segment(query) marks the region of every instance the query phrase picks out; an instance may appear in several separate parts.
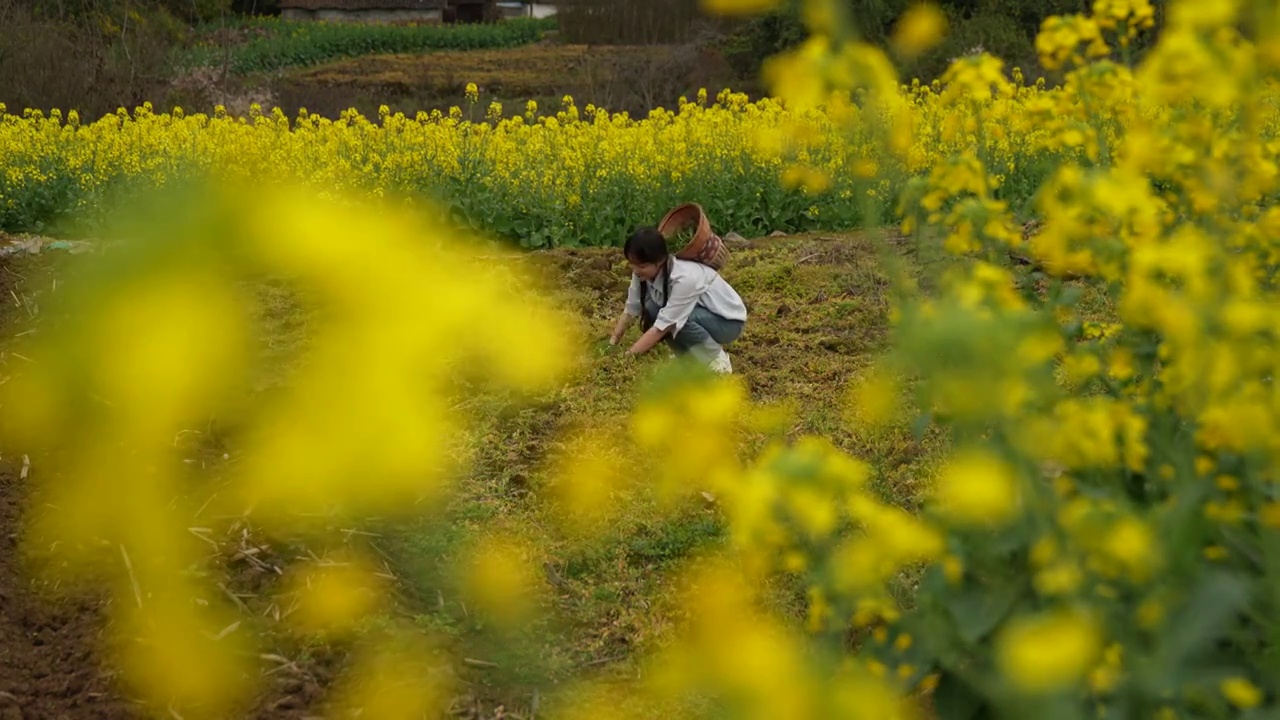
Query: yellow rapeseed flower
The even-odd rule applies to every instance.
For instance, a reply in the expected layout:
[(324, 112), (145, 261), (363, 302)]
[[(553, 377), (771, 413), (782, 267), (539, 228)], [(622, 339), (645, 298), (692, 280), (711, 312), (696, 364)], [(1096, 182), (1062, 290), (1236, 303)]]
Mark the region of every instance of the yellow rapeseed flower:
[(1138, 518), (1126, 516), (1116, 521), (1107, 532), (1103, 540), (1104, 553), (1114, 562), (1132, 579), (1137, 582), (1145, 581), (1158, 571), (1161, 558), (1156, 537), (1147, 524)]
[(1258, 515), (1259, 521), (1265, 526), (1273, 530), (1280, 529), (1280, 503), (1274, 502), (1264, 504), (1259, 510)]
[(557, 454), (551, 475), (553, 479), (549, 492), (561, 523), (574, 533), (587, 534), (597, 532), (614, 517), (618, 509), (620, 493), (624, 492), (625, 461), (620, 451), (602, 434), (584, 434), (570, 438), (563, 451)]
[(297, 609), (288, 619), (300, 631), (325, 635), (350, 634), (375, 610), (381, 606), (386, 590), (385, 583), (376, 573), (376, 569), (361, 557), (341, 557), (327, 559), (313, 567), (290, 570), (287, 586), (297, 597)]
[(857, 379), (850, 387), (850, 412), (854, 421), (869, 428), (881, 427), (894, 421), (900, 408), (899, 397), (900, 388), (898, 378), (886, 369), (876, 369)]
[(1220, 685), (1220, 689), (1223, 695), (1230, 703), (1238, 708), (1246, 710), (1258, 706), (1262, 701), (1262, 691), (1247, 679), (1240, 677), (1233, 677), (1222, 681)]
[(957, 452), (942, 469), (934, 499), (940, 513), (950, 520), (961, 525), (994, 526), (1006, 523), (1018, 512), (1020, 501), (1019, 481), (1015, 470), (996, 453), (980, 449), (970, 449)]
[(541, 586), (534, 568), (540, 566), (528, 542), (505, 533), (482, 538), (471, 549), (461, 567), (460, 585), (469, 604), (481, 612), (485, 618), (506, 629), (513, 629), (528, 621), (538, 605), (538, 595)]
[(892, 38), (893, 46), (897, 52), (907, 57), (914, 57), (933, 48), (943, 37), (947, 29), (947, 19), (944, 13), (932, 2), (921, 2), (910, 7), (899, 19), (895, 26)]
[(1097, 694), (1104, 694), (1110, 692), (1118, 685), (1123, 673), (1122, 662), (1123, 646), (1117, 643), (1113, 643), (1106, 648), (1103, 654), (1102, 661), (1091, 671), (1088, 678), (1090, 689)]
[(996, 649), (996, 658), (1001, 671), (1019, 691), (1032, 694), (1045, 693), (1067, 688), (1079, 682), (1096, 661), (1101, 651), (1101, 632), (1095, 621), (1083, 612), (1058, 611), (1049, 614), (1015, 619), (999, 636)]
[(730, 16), (752, 15), (761, 14), (773, 9), (779, 5), (780, 0), (700, 0), (700, 4), (703, 9), (714, 14)]

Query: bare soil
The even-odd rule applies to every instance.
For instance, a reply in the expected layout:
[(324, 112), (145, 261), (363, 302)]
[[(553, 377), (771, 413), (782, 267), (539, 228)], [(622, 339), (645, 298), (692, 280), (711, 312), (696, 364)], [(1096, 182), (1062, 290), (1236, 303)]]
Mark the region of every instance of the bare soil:
[[(7, 460), (0, 469), (0, 720), (132, 720), (145, 717), (140, 704), (132, 701), (115, 681), (115, 672), (102, 664), (100, 650), (105, 627), (105, 596), (57, 600), (41, 591), (18, 549), (24, 509), (29, 507), (27, 484), (21, 477), (21, 465)], [(317, 716), (327, 688), (343, 658), (341, 652), (333, 652), (303, 661), (295, 661), (272, 666), (261, 694), (247, 718), (254, 720), (292, 720)], [(232, 592), (243, 593), (249, 588), (264, 585), (255, 565), (229, 566)]]
[(542, 44), (510, 49), (365, 56), (294, 71), (270, 82), (278, 104), (289, 114), (299, 107), (330, 117), (352, 107), (373, 116), (381, 104), (408, 114), (465, 105), (464, 91), (467, 83), (475, 83), (480, 90), (481, 114), (491, 101), (502, 101), (506, 115), (523, 115), (526, 100), (535, 99), (544, 110), (556, 111), (563, 95), (571, 95), (580, 108), (590, 104), (639, 116), (656, 106), (674, 106), (682, 94), (692, 99), (700, 87), (714, 93), (727, 86), (740, 91), (751, 91), (756, 83), (738, 76), (718, 52), (689, 45), (657, 46), (600, 46)]
[[(136, 717), (134, 706), (114, 689), (111, 672), (97, 663), (97, 650), (103, 627), (102, 598), (54, 601), (35, 584), (19, 550), (24, 509), (28, 507), (28, 489), (21, 458), (0, 457), (0, 720), (32, 720), (36, 718), (119, 719)], [(0, 322), (7, 328), (23, 314), (21, 303), (8, 300), (23, 295), (24, 287), (35, 286), (36, 275), (47, 275), (51, 264), (45, 256), (20, 255), (0, 260), (0, 294), (7, 300), (0, 304)]]
[(102, 626), (101, 603), (92, 599), (52, 603), (43, 595), (37, 595), (21, 566), (18, 550), (19, 522), (24, 502), (24, 486), (12, 461), (0, 470), (0, 720), (32, 720), (37, 718), (120, 719), (135, 717), (133, 706), (114, 691), (109, 673), (95, 662), (95, 653)]
[[(116, 680), (117, 672), (103, 664), (107, 597), (100, 595), (71, 597), (45, 592), (31, 558), (20, 549), (28, 514), (40, 506), (31, 496), (40, 461), (32, 458), (29, 473), (24, 473), (23, 457), (0, 457), (0, 720), (133, 720), (146, 717), (141, 703), (134, 701)], [(288, 662), (265, 661), (263, 690), (246, 717), (255, 720), (292, 720), (320, 716), (325, 691), (345, 660), (342, 651), (322, 651), (298, 660), (298, 652), (283, 642), (264, 651)], [(214, 562), (222, 567), (229, 591), (243, 597), (246, 618), (253, 622), (265, 614), (270, 621), (271, 592), (277, 577), (271, 566), (284, 564), (277, 550), (263, 546), (250, 563), (236, 549), (253, 540), (250, 529), (232, 526), (218, 541), (221, 548)], [(21, 254), (0, 260), (0, 325), (9, 333), (34, 326), (39, 295), (51, 287), (60, 253), (47, 251), (40, 255)]]

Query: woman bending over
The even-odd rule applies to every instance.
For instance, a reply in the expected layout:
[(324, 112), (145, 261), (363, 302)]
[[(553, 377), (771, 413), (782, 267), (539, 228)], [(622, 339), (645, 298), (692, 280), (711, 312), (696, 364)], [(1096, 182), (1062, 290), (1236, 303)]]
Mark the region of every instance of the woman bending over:
[(665, 237), (656, 228), (641, 228), (627, 238), (622, 250), (633, 272), (623, 313), (618, 320), (609, 341), (615, 346), (634, 320), (640, 317), (643, 333), (627, 352), (637, 355), (647, 352), (660, 342), (665, 342), (679, 355), (690, 354), (717, 373), (732, 373), (730, 358), (723, 347), (738, 339), (744, 329), (747, 313), (743, 300), (715, 269), (701, 263), (679, 259), (669, 253)]

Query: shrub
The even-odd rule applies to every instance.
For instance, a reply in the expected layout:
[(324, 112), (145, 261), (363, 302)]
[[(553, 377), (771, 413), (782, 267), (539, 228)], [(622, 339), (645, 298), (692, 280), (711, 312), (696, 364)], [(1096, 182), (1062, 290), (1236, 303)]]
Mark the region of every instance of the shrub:
[[(1044, 18), (1052, 15), (1078, 12), (1083, 8), (1077, 0), (946, 0), (936, 3), (948, 17), (948, 31), (943, 44), (917, 60), (901, 67), (903, 74), (927, 82), (940, 77), (952, 59), (980, 48), (1031, 74), (1041, 73), (1034, 50), (1033, 41)], [(800, 2), (792, 1), (771, 12), (748, 20), (729, 35), (724, 44), (726, 54), (743, 75), (756, 75), (765, 58), (797, 45), (809, 35), (801, 19)], [(883, 47), (893, 29), (893, 24), (910, 3), (905, 0), (841, 0), (852, 26), (862, 38)], [(1140, 51), (1151, 36), (1139, 37), (1135, 47)]]
[(962, 16), (953, 11), (950, 15), (950, 29), (940, 46), (921, 57), (912, 71), (923, 80), (939, 79), (955, 58), (967, 55), (976, 51), (985, 51), (1001, 58), (1011, 67), (1020, 67), (1029, 72), (1038, 71), (1039, 65), (1032, 39), (1016, 19), (1002, 13), (984, 11), (967, 17)]
[(64, 110), (77, 109), (86, 116), (100, 116), (122, 106), (132, 107), (163, 93), (169, 67), (168, 58), (185, 33), (183, 25), (162, 9), (124, 22), (109, 4), (97, 13), (53, 12), (37, 4), (34, 8), (21, 0), (0, 0), (0, 22), (5, 40), (0, 43), (0, 101), (14, 107), (57, 107)]
[(799, 11), (794, 3), (789, 3), (778, 10), (750, 20), (741, 25), (722, 42), (722, 48), (726, 58), (733, 66), (739, 75), (746, 77), (758, 75), (764, 59), (798, 44), (808, 35), (800, 19)]
[(561, 33), (566, 41), (577, 44), (614, 44), (637, 45), (682, 43), (693, 38), (703, 17), (699, 12), (697, 0), (656, 0), (640, 3), (629, 0), (570, 0), (557, 5), (557, 16)]

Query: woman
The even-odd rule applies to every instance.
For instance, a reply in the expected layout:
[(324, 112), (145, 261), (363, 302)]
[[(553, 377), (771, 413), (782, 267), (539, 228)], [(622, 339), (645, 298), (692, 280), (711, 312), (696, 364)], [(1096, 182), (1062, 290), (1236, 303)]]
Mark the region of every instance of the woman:
[(748, 314), (740, 296), (713, 268), (700, 263), (679, 259), (669, 253), (665, 238), (656, 228), (640, 228), (626, 240), (623, 250), (633, 273), (624, 310), (610, 338), (610, 345), (616, 345), (636, 317), (641, 318), (643, 334), (627, 352), (634, 355), (645, 353), (660, 342), (667, 342), (678, 355), (691, 354), (716, 372), (727, 374), (732, 372), (730, 359), (724, 347), (740, 337)]

